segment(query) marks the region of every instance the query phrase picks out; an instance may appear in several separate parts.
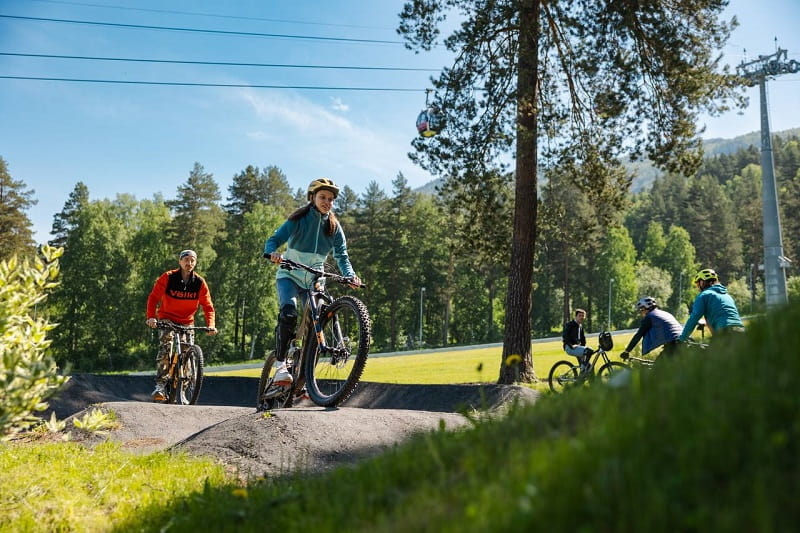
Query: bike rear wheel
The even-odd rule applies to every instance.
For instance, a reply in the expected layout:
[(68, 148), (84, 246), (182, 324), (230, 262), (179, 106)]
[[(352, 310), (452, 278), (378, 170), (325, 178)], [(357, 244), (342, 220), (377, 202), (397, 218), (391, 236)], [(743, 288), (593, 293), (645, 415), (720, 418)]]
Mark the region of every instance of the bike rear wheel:
[(548, 379), (550, 389), (557, 393), (562, 392), (566, 389), (574, 386), (581, 382), (579, 368), (568, 361), (563, 360), (554, 364), (550, 371)]
[(174, 378), (168, 382), (167, 387), (168, 402), (183, 405), (194, 405), (198, 400), (203, 380), (204, 361), (202, 351), (200, 347), (196, 345), (191, 345), (180, 355)]
[(342, 296), (323, 308), (319, 321), (327, 348), (321, 351), (312, 327), (309, 331), (304, 345), (306, 362), (307, 393), (313, 402), (324, 407), (331, 407), (341, 404), (352, 394), (364, 370), (371, 340), (371, 323), (366, 306), (359, 300), (351, 296)]
[(278, 408), (287, 408), (292, 407), (294, 398), (294, 385), (285, 387), (272, 385), (275, 372), (274, 365), (277, 359), (274, 350), (267, 357), (263, 367), (259, 383), (256, 402), (256, 406), (258, 411), (272, 410)]

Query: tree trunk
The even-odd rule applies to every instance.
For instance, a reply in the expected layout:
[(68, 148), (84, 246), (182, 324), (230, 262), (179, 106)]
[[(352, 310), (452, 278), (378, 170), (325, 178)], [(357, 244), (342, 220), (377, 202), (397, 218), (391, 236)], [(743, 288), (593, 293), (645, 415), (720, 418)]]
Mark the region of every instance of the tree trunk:
[(537, 116), (538, 94), (538, 55), (540, 0), (525, 0), (520, 3), (517, 112), (516, 177), (513, 237), (506, 304), (505, 332), (500, 374), (498, 383), (529, 382), (535, 379), (531, 350), (531, 325), (530, 321), (532, 277), (536, 230), (537, 196)]

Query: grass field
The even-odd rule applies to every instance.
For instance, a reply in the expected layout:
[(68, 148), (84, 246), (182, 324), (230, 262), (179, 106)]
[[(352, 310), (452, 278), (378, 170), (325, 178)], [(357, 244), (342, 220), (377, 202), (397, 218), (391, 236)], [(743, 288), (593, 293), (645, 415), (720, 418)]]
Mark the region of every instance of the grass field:
[[(635, 372), (614, 385), (580, 388), (561, 395), (547, 394), (531, 405), (516, 406), (501, 416), (475, 417), (471, 427), (457, 432), (442, 431), (426, 434), (364, 463), (318, 475), (263, 478), (244, 484), (212, 461), (168, 452), (139, 456), (110, 443), (88, 449), (72, 442), (55, 442), (45, 432), (41, 442), (0, 443), (0, 531), (238, 531), (431, 531), (474, 532), (521, 531), (571, 532), (576, 531), (795, 531), (800, 518), (796, 497), (800, 488), (800, 395), (800, 360), (788, 347), (800, 340), (800, 305), (753, 323), (745, 336), (724, 337), (698, 357), (678, 358), (647, 372)], [(500, 348), (370, 358), (365, 379), (404, 382), (416, 371), (416, 382), (442, 383), (444, 372), (453, 382), (494, 381), (500, 357)], [(534, 369), (542, 379), (554, 361), (565, 357), (557, 344), (534, 345)], [(617, 356), (628, 340), (619, 334), (612, 354)]]
[[(440, 350), (389, 356), (378, 354), (369, 358), (362, 379), (363, 381), (398, 384), (448, 384), (471, 383), (492, 383), (497, 381), (501, 364), (502, 346), (471, 349), (456, 348), (446, 351)], [(532, 345), (534, 371), (539, 381), (532, 387), (543, 390), (547, 388), (546, 380), (550, 369), (555, 362), (564, 359), (575, 362), (575, 358), (565, 355), (560, 340), (549, 342), (537, 342)], [(213, 367), (208, 367), (205, 373), (220, 376), (260, 377), (261, 368), (246, 368), (223, 371), (214, 371)], [(610, 352), (613, 359), (618, 359), (618, 355), (633, 335), (629, 333), (614, 337), (615, 349)], [(588, 341), (589, 347), (596, 347), (596, 335), (592, 335)]]

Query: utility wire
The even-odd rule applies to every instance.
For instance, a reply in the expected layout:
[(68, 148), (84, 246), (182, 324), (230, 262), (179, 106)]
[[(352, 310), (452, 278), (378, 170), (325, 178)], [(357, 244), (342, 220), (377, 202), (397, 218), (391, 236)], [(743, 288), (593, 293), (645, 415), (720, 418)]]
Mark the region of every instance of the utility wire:
[(199, 65), (232, 66), (283, 68), (333, 69), (348, 70), (398, 71), (414, 71), (437, 72), (441, 69), (422, 68), (388, 67), (344, 66), (309, 65), (232, 62), (199, 61), (135, 58), (101, 57), (43, 54), (0, 52), (0, 56), (7, 56), (41, 58), (88, 60), (130, 62), (155, 63)]
[(34, 17), (7, 15), (0, 15), (0, 18), (46, 22), (54, 22), (96, 26), (103, 26), (133, 29), (142, 29), (201, 33), (240, 36), (297, 39), (337, 42), (344, 42), (364, 44), (404, 44), (400, 41), (344, 38), (299, 35), (233, 31), (178, 27), (141, 25), (77, 20)]
[(67, 82), (86, 83), (125, 84), (136, 85), (179, 86), (206, 87), (249, 88), (281, 89), (314, 90), (390, 92), (422, 92), (422, 89), (400, 88), (362, 87), (307, 86), (278, 85), (244, 84), (203, 83), (197, 82), (164, 82), (129, 80), (78, 79), (74, 78), (39, 77), (15, 76), (0, 75), (0, 79)]
[(138, 7), (122, 6), (115, 6), (104, 4), (78, 2), (55, 0), (32, 0), (35, 1), (48, 3), (88, 7), (145, 12), (197, 16), (267, 22), (297, 24), (319, 26), (340, 27), (360, 29), (381, 30), (387, 30), (394, 31), (394, 28), (389, 28), (350, 24), (337, 24), (296, 20), (278, 19), (249, 16), (226, 15), (228, 14), (184, 11), (161, 9), (151, 9)]

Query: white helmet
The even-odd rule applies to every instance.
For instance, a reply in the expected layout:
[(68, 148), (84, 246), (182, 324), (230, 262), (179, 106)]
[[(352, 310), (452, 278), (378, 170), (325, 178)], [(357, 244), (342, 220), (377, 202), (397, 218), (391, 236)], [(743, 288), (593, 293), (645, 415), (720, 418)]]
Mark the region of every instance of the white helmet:
[(647, 296), (640, 299), (635, 305), (637, 310), (650, 310), (657, 307), (657, 303), (654, 297)]

